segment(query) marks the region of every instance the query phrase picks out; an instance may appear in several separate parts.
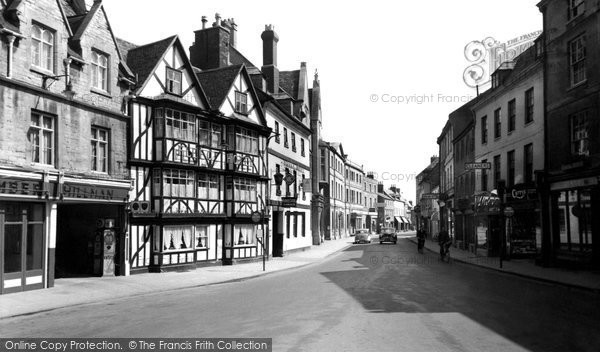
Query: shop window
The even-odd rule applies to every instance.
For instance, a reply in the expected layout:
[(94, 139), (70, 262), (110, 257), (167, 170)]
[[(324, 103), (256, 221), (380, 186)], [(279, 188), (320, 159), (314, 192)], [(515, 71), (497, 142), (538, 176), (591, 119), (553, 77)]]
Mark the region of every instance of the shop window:
[(209, 247), (208, 227), (207, 225), (204, 225), (200, 226), (196, 226), (195, 229), (195, 237), (194, 244), (196, 249), (208, 249)]
[(91, 127), (91, 146), (92, 150), (91, 161), (91, 170), (99, 172), (108, 173), (108, 138), (109, 134), (108, 130), (102, 128), (96, 127)]
[(234, 246), (243, 246), (254, 245), (256, 242), (257, 227), (254, 225), (236, 225), (234, 232)]
[(167, 92), (178, 95), (182, 95), (182, 72), (168, 67), (166, 69), (166, 88)]
[(31, 116), (31, 122), (29, 130), (29, 140), (32, 152), (32, 162), (49, 165), (54, 165), (55, 155), (55, 118), (44, 114), (34, 112)]
[(577, 189), (554, 193), (554, 208), (553, 213), (559, 219), (556, 223), (560, 249), (563, 250), (584, 253), (589, 253), (592, 249), (592, 208), (591, 191), (588, 189)]
[(181, 251), (190, 250), (194, 248), (194, 243), (192, 242), (194, 229), (193, 226), (165, 226), (163, 229), (163, 239), (162, 248), (164, 252)]
[(31, 38), (32, 48), (32, 64), (37, 67), (41, 68), (48, 71), (54, 72), (54, 31), (48, 29), (36, 24), (32, 25), (32, 34)]

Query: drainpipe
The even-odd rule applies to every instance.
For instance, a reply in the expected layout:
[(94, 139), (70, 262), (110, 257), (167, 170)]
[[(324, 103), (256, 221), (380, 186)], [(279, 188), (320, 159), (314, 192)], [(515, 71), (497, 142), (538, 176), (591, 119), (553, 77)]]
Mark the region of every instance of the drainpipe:
[(13, 47), (14, 41), (16, 38), (14, 35), (10, 34), (8, 36), (7, 34), (8, 46), (8, 50), (7, 71), (7, 78), (12, 78), (13, 57)]

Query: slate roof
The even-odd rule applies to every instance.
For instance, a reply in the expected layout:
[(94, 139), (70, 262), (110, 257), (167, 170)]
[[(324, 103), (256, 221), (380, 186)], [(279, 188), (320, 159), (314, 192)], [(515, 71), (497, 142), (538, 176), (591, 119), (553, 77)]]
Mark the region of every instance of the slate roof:
[(215, 109), (219, 109), (222, 105), (235, 79), (238, 75), (243, 65), (235, 65), (221, 68), (197, 72), (196, 75), (208, 99), (211, 106)]
[(120, 52), (122, 57), (123, 62), (127, 62), (127, 60), (128, 52), (138, 47), (139, 46), (128, 41), (124, 40), (120, 38), (115, 38)]
[[(125, 53), (121, 52), (121, 54), (126, 56), (127, 60), (126, 62), (130, 69), (138, 75), (137, 83), (139, 88), (145, 83), (148, 78), (153, 72), (158, 62), (164, 55), (166, 51), (173, 43), (177, 38), (177, 36), (172, 36), (162, 40), (133, 48), (132, 48)], [(121, 43), (122, 45), (124, 41), (117, 41)]]
[(300, 70), (295, 70), (293, 71), (281, 71), (279, 74), (279, 81), (280, 87), (293, 98), (297, 99), (298, 95)]
[(234, 47), (230, 45), (229, 54), (229, 59), (231, 64), (234, 65), (240, 65), (244, 64), (247, 68), (256, 68), (256, 66), (241, 53)]

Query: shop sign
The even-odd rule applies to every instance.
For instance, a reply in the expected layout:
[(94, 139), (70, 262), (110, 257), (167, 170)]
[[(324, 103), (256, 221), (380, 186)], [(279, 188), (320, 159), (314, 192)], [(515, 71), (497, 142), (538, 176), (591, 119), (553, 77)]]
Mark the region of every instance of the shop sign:
[(295, 197), (281, 197), (281, 206), (285, 208), (297, 207), (297, 198)]
[(490, 193), (475, 195), (475, 211), (478, 213), (496, 213), (500, 212), (500, 201), (499, 197)]
[(480, 163), (465, 163), (465, 170), (486, 169), (491, 169), (491, 163), (489, 162), (482, 162)]
[(439, 193), (426, 193), (421, 196), (421, 199), (438, 199), (439, 197)]
[(40, 196), (44, 190), (43, 187), (43, 183), (39, 181), (26, 180), (4, 179), (0, 179), (0, 194), (6, 194), (27, 195)]
[(516, 201), (533, 200), (537, 200), (537, 190), (534, 188), (524, 188), (522, 189), (514, 188), (508, 192), (507, 193), (507, 201)]
[(62, 196), (66, 198), (77, 198), (92, 199), (115, 200), (119, 200), (127, 198), (127, 190), (119, 190), (111, 188), (92, 186), (78, 185), (64, 184), (62, 188)]

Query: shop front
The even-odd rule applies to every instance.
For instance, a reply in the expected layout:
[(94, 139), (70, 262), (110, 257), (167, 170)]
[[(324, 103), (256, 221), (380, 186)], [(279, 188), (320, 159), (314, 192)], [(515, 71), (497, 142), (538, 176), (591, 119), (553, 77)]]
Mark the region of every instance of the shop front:
[(508, 214), (511, 215), (506, 217), (507, 254), (511, 257), (534, 256), (541, 252), (541, 224), (540, 209), (537, 190), (532, 187), (528, 187), (524, 185), (517, 185), (507, 190), (506, 195), (505, 209), (509, 210)]
[(597, 177), (584, 179), (557, 182), (550, 185), (551, 227), (552, 256), (556, 262), (587, 267), (600, 267), (600, 256), (599, 247), (600, 237), (600, 190)]
[(501, 202), (498, 196), (489, 192), (482, 192), (474, 195), (474, 214), (473, 214), (475, 230), (475, 234), (477, 249), (477, 253), (487, 256), (497, 256), (500, 254), (501, 244), (502, 219), (501, 216)]
[[(0, 293), (9, 293), (50, 287), (54, 286), (55, 273), (60, 277), (76, 275), (119, 275), (122, 271), (124, 233), (118, 229), (123, 218), (130, 182), (126, 181), (105, 181), (77, 179), (66, 177), (61, 173), (51, 174), (47, 172), (0, 170), (0, 252), (2, 256), (0, 263)], [(108, 239), (112, 239), (111, 245), (106, 244)]]

